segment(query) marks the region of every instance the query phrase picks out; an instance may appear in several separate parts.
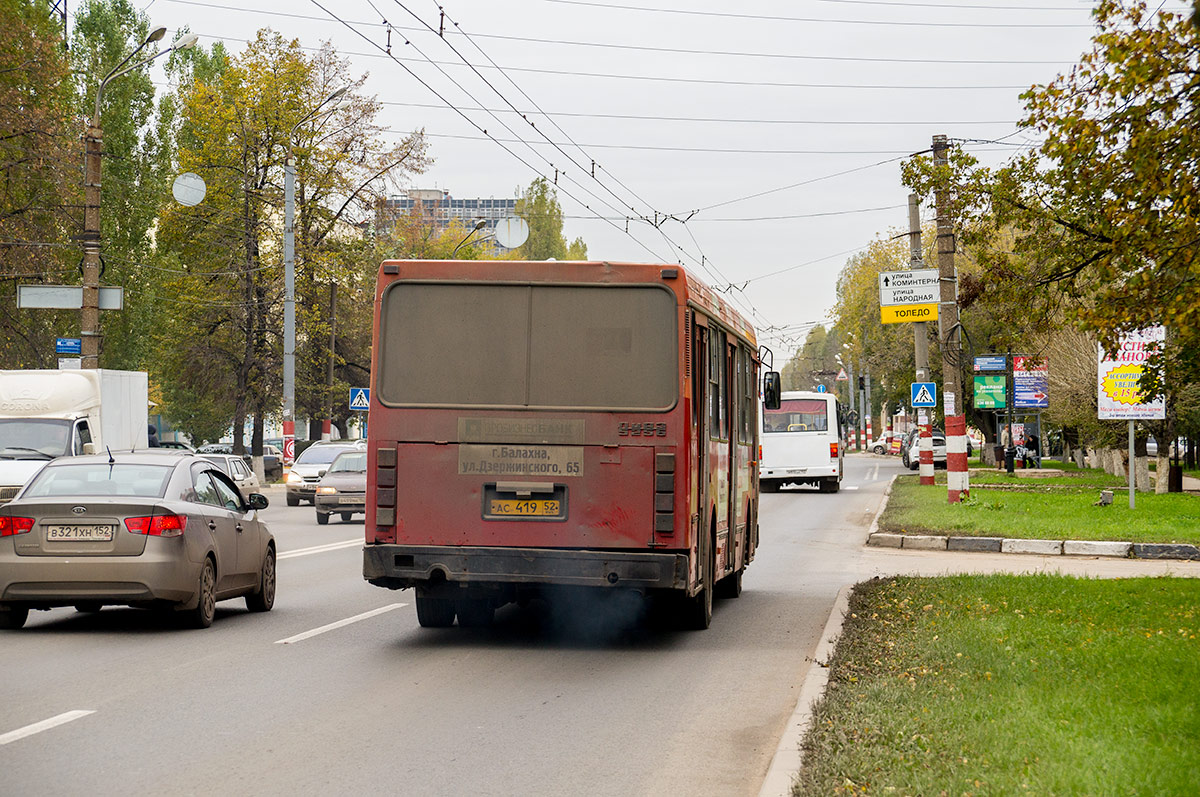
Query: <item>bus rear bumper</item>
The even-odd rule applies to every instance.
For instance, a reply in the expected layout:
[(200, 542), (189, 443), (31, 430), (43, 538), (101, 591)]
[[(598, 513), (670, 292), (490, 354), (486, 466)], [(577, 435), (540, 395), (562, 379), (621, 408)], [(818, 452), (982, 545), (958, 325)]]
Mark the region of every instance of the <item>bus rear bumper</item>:
[(364, 547), (363, 577), (373, 585), (395, 589), (428, 586), (443, 582), (466, 584), (560, 585), (665, 590), (685, 590), (688, 585), (688, 559), (685, 553), (655, 553), (527, 548), (390, 545), (384, 544)]

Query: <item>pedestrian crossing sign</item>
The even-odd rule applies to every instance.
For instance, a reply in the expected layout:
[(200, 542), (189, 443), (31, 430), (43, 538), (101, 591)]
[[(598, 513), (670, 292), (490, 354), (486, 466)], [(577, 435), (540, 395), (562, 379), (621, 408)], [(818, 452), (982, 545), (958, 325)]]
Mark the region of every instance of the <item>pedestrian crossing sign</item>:
[(915, 408), (926, 407), (936, 407), (936, 384), (932, 382), (917, 382), (911, 384), (911, 398), (910, 405)]
[(349, 409), (352, 411), (368, 411), (370, 406), (369, 397), (370, 392), (369, 388), (360, 388), (350, 388), (349, 393)]

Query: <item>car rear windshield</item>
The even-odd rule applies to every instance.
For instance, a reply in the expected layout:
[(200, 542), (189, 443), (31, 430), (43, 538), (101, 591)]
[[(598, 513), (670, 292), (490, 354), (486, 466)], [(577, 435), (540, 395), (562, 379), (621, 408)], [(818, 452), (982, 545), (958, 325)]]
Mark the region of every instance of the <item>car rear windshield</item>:
[(782, 401), (779, 410), (765, 410), (764, 415), (764, 433), (790, 432), (803, 432), (828, 431), (828, 402), (821, 399), (793, 399)]
[(79, 464), (52, 465), (44, 468), (36, 475), (23, 497), (37, 497), (112, 496), (158, 498), (163, 496), (172, 470), (171, 466), (143, 464), (124, 464), (91, 463)]
[(365, 452), (345, 453), (341, 454), (334, 462), (328, 472), (365, 472), (367, 468), (367, 454)]
[(305, 464), (309, 465), (320, 464), (330, 464), (338, 455), (347, 450), (345, 447), (329, 446), (313, 446), (306, 449), (300, 454), (296, 460), (296, 464)]
[(658, 286), (630, 285), (581, 286), (575, 285), (433, 284), (394, 282), (382, 296), (378, 396), (388, 406), (425, 405), (664, 410), (674, 406), (678, 394), (677, 309), (674, 294)]

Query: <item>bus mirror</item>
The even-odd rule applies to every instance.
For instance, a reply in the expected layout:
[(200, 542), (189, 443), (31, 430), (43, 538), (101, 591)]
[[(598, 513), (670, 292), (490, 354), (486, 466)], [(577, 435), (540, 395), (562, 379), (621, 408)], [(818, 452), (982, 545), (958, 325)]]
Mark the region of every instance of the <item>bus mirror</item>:
[(781, 382), (779, 372), (769, 371), (764, 374), (763, 381), (763, 400), (765, 408), (769, 410), (778, 410), (781, 405)]

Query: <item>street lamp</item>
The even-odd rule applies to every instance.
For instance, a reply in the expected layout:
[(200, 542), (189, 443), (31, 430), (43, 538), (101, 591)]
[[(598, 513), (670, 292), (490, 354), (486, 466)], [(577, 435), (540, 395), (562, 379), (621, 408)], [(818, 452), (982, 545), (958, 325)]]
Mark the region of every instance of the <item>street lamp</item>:
[(295, 442), (295, 345), (296, 341), (295, 318), (294, 229), (295, 160), (292, 145), (296, 132), (300, 126), (322, 114), (344, 107), (349, 101), (339, 101), (350, 87), (343, 87), (330, 94), (292, 127), (287, 140), (288, 151), (285, 166), (285, 224), (284, 235), (285, 303), (283, 369), (283, 409), (284, 467), (290, 466), (294, 460)]
[(126, 66), (144, 47), (163, 38), (168, 30), (164, 26), (153, 30), (138, 47), (128, 55), (101, 80), (97, 90), (93, 117), (84, 135), (85, 159), (84, 185), (85, 197), (84, 230), (82, 240), (84, 250), (81, 313), (81, 368), (98, 368), (100, 344), (99, 317), (100, 238), (102, 128), (101, 123), (101, 106), (104, 89), (112, 81), (138, 68), (171, 51), (188, 49), (194, 46), (198, 38), (195, 33), (186, 34), (170, 46), (131, 65)]
[(467, 241), (477, 232), (487, 226), (487, 221), (484, 219), (480, 219), (474, 226), (470, 232), (458, 244), (451, 253), (452, 258)]

